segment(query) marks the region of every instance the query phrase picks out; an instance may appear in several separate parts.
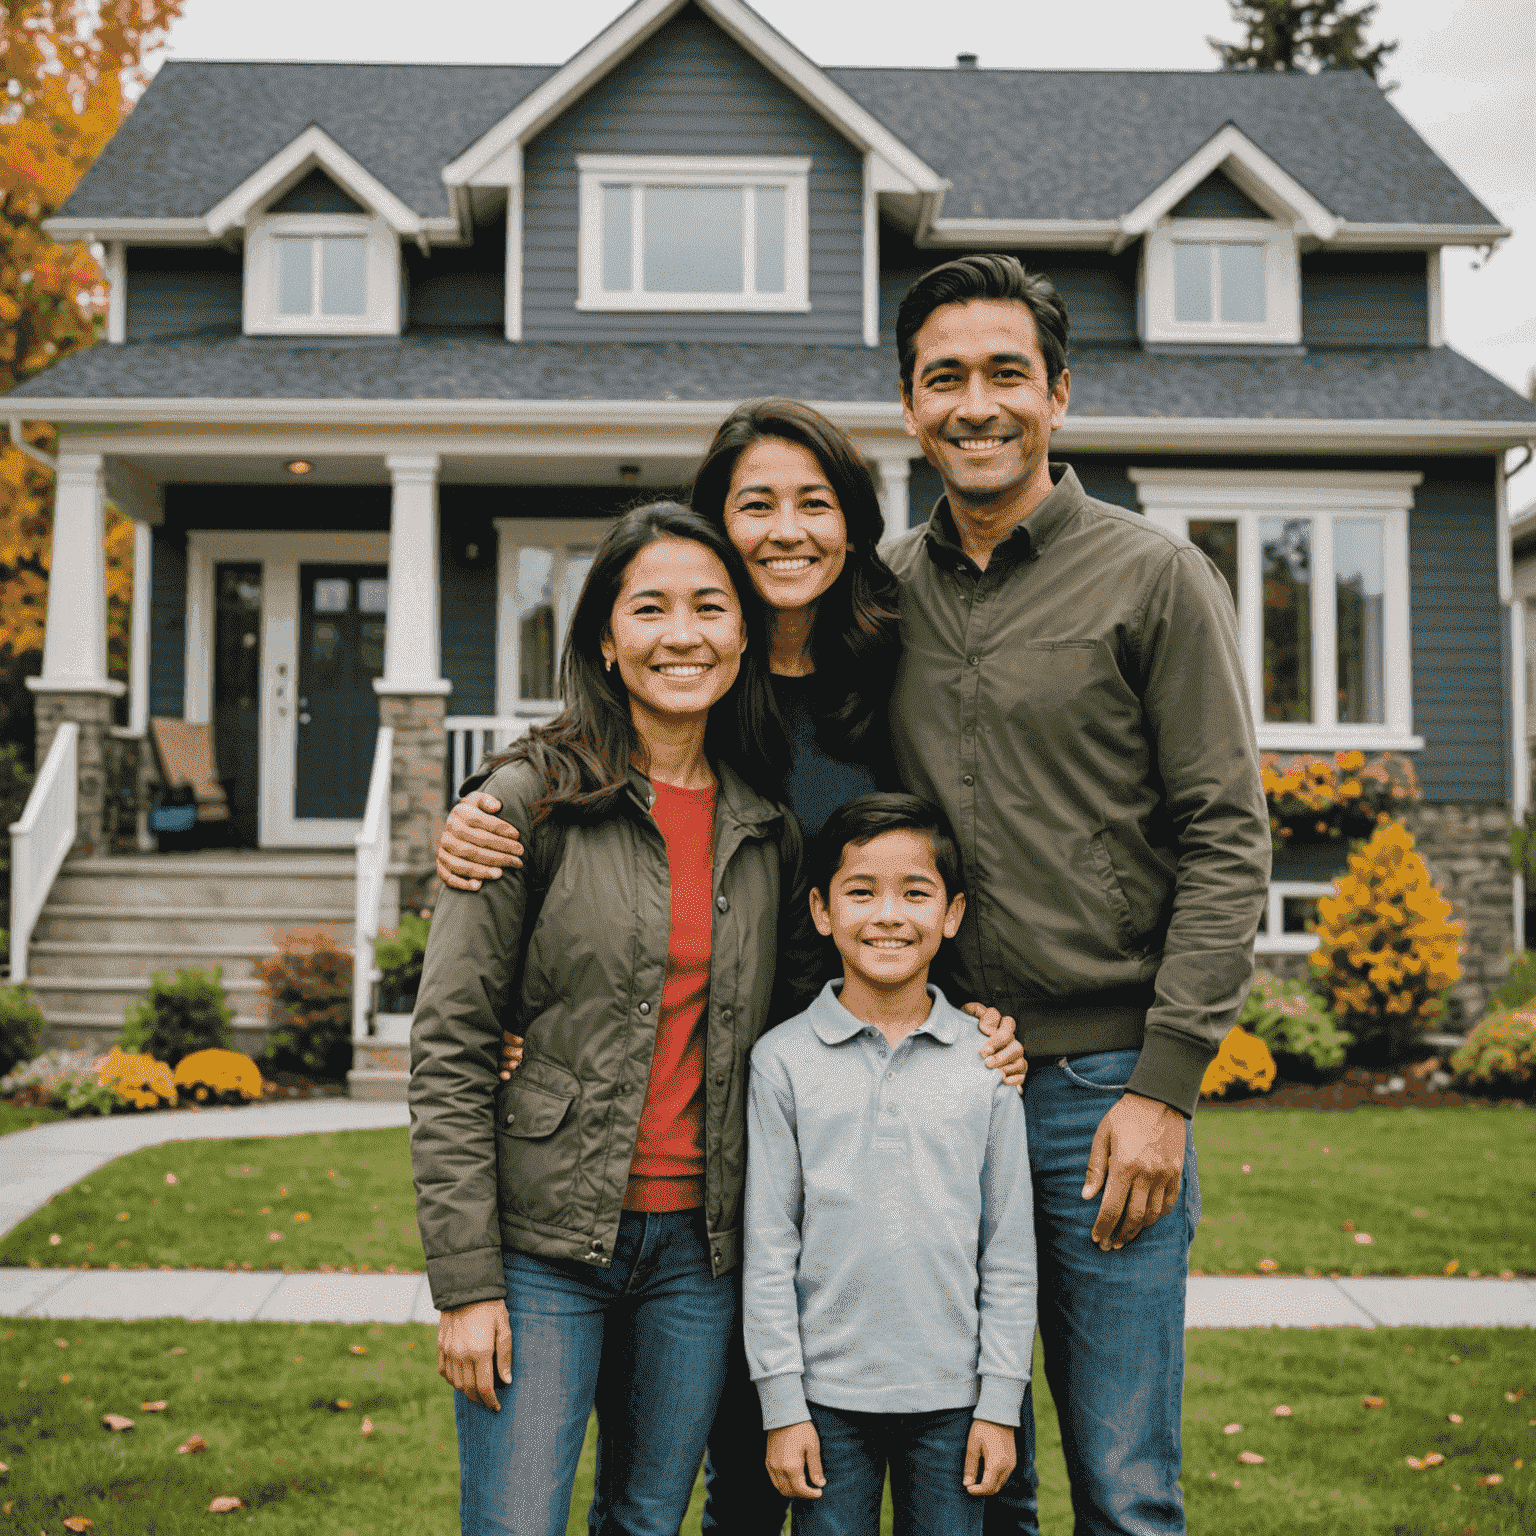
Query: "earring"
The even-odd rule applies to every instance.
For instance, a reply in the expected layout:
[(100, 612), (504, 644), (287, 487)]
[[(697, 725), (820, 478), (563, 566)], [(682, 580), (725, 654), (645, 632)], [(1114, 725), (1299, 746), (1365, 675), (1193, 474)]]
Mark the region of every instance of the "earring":
[(608, 658), (605, 663), (605, 672), (611, 673), (613, 665), (613, 661), (612, 658)]

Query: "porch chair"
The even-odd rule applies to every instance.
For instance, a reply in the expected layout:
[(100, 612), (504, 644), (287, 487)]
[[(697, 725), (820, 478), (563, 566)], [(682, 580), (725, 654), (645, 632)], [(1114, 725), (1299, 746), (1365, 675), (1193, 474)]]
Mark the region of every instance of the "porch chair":
[(229, 801), (216, 772), (211, 723), (196, 724), (164, 717), (151, 717), (147, 723), (167, 796), (150, 812), (150, 829), (156, 833), (189, 833), (195, 824), (228, 822), (230, 815)]

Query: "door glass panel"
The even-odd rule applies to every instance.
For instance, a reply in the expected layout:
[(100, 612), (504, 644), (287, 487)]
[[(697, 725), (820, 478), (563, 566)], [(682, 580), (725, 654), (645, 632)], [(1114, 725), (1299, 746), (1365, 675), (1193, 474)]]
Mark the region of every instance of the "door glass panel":
[(602, 193), (603, 268), (603, 287), (605, 291), (627, 293), (633, 288), (632, 233), (632, 216), (633, 188), (626, 186), (603, 186)]
[(786, 195), (785, 188), (764, 186), (756, 188), (756, 229), (755, 286), (758, 293), (783, 293), (785, 289)]
[(1382, 525), (1371, 519), (1337, 519), (1334, 524), (1334, 555), (1337, 613), (1338, 720), (1342, 723), (1384, 723), (1384, 567)]
[(304, 238), (285, 237), (275, 240), (277, 260), (278, 292), (278, 310), (280, 314), (308, 316), (312, 311), (312, 241)]
[(327, 237), (320, 242), (322, 256), (321, 313), (334, 316), (362, 316), (366, 311), (366, 241), (360, 237)]
[(515, 599), (519, 663), (519, 698), (523, 700), (547, 701), (556, 698), (555, 677), (554, 551), (547, 549), (526, 546), (518, 549)]
[(1310, 578), (1312, 527), (1311, 519), (1262, 518), (1259, 524), (1262, 559), (1264, 694), (1264, 717), (1267, 721), (1308, 722), (1312, 719), (1311, 601)]
[(741, 293), (744, 286), (743, 223), (743, 187), (648, 187), (644, 189), (644, 290), (649, 293)]
[(346, 613), (350, 604), (350, 582), (343, 579), (317, 579), (314, 583), (314, 594), (313, 605), (315, 613)]
[(388, 580), (364, 579), (358, 582), (359, 612), (365, 615), (381, 615), (387, 612)]
[(1257, 244), (1221, 244), (1218, 249), (1220, 263), (1221, 319), (1226, 322), (1243, 323), (1262, 323), (1266, 317), (1264, 246)]
[(1175, 303), (1175, 319), (1180, 322), (1209, 322), (1212, 318), (1212, 283), (1211, 276), (1212, 246), (1204, 244), (1176, 243), (1173, 248)]
[(1234, 605), (1238, 604), (1238, 523), (1234, 520), (1191, 520), (1187, 526), (1190, 540), (1212, 560), (1230, 588)]

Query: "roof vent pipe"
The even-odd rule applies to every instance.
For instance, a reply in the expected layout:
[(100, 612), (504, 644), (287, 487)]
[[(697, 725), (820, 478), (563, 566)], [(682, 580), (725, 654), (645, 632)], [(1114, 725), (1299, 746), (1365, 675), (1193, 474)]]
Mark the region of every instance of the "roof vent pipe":
[(956, 55), (956, 68), (962, 70), (975, 70), (978, 66), (978, 55), (971, 52), (963, 52)]

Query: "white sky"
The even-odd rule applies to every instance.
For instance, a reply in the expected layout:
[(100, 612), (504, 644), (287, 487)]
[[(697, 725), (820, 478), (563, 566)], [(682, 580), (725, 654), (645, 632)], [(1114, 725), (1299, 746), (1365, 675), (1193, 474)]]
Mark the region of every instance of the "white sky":
[[(1400, 83), (1391, 100), (1494, 214), (1517, 233), (1484, 265), (1478, 252), (1449, 251), (1445, 260), (1445, 320), (1449, 344), (1523, 392), (1536, 365), (1536, 0), (1381, 0), (1369, 40), (1400, 40), (1384, 74)], [(1085, 0), (1050, 7), (1031, 0), (980, 0), (934, 9), (931, 0), (756, 0), (756, 10), (820, 65), (946, 65), (961, 50), (978, 53), (982, 67), (1047, 68), (1208, 69), (1216, 63), (1205, 36), (1238, 37), (1225, 0)], [(620, 0), (566, 0), (559, 6), (523, 0), (436, 0), (425, 14), (418, 0), (266, 0), (190, 0), (167, 50), (175, 58), (561, 63), (628, 6)], [(1535, 464), (1511, 486), (1512, 511), (1536, 499)]]

